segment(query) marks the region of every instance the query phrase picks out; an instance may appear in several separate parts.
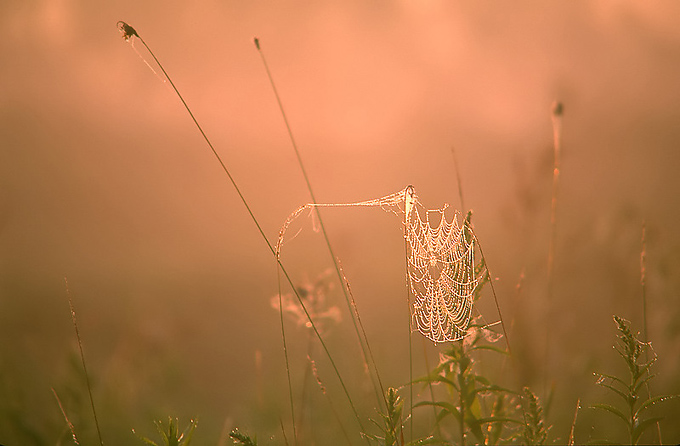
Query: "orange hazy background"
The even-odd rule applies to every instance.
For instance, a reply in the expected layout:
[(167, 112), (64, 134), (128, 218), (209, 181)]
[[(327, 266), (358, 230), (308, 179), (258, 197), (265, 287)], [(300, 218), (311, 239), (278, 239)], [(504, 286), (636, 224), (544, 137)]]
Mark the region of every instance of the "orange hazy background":
[[(64, 423), (50, 389), (79, 388), (68, 360), (76, 351), (64, 280), (67, 276), (108, 439), (129, 438), (129, 429), (147, 430), (155, 417), (199, 416), (205, 441), (212, 443), (225, 426), (256, 424), (262, 412), (286, 416), (286, 385), (278, 314), (269, 304), (277, 289), (275, 262), (234, 190), (172, 90), (140, 42), (126, 43), (115, 26), (122, 19), (135, 28), (161, 61), (226, 164), (271, 242), (292, 210), (311, 200), (253, 37), (258, 37), (319, 202), (351, 202), (383, 196), (413, 184), (424, 205), (461, 207), (452, 147), (458, 163), (464, 198), (494, 277), (504, 319), (514, 322), (510, 340), (519, 358), (512, 383), (541, 386), (547, 373), (556, 388), (555, 430), (565, 438), (578, 397), (597, 402), (592, 371), (608, 372), (619, 360), (610, 349), (615, 337), (611, 314), (621, 315), (642, 331), (640, 260), (642, 223), (646, 224), (649, 335), (659, 359), (658, 393), (680, 393), (678, 374), (680, 351), (680, 228), (680, 3), (668, 1), (522, 2), (217, 2), (79, 2), (74, 0), (6, 1), (0, 4), (0, 373), (0, 396), (8, 444), (23, 437), (9, 413), (18, 413), (28, 426)], [(350, 283), (385, 380), (396, 387), (408, 381), (408, 343), (401, 222), (392, 215), (370, 208), (323, 210), (324, 223)], [(332, 265), (322, 239), (307, 223), (300, 236), (286, 245), (283, 260), (295, 281), (312, 280)], [(553, 152), (551, 108), (556, 99), (564, 104), (553, 297), (546, 300)], [(346, 308), (338, 294), (344, 326), (328, 336), (348, 369), (361, 367)], [(488, 322), (499, 318), (488, 289), (477, 307)], [(307, 343), (303, 330), (290, 326), (291, 342)], [(546, 328), (551, 327), (549, 361), (543, 361)], [(669, 424), (665, 440), (679, 441), (680, 429)], [(320, 364), (332, 387), (334, 376)], [(590, 426), (582, 426), (584, 442)]]

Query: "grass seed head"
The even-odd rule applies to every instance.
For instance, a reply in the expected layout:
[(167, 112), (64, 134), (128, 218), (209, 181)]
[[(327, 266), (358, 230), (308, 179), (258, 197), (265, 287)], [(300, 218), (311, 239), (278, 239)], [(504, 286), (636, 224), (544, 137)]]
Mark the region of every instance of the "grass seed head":
[(125, 22), (124, 21), (120, 21), (116, 23), (118, 28), (121, 32), (123, 37), (127, 42), (131, 37), (135, 36), (139, 38), (139, 36), (134, 28), (129, 25)]

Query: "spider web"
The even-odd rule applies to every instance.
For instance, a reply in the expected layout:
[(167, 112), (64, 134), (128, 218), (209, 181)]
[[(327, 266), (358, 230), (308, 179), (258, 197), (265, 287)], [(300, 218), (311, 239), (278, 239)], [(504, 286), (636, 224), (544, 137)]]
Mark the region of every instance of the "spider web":
[(455, 211), (451, 221), (447, 220), (445, 212), (449, 205), (436, 209), (427, 209), (420, 202), (413, 187), (409, 185), (401, 191), (375, 199), (351, 203), (308, 203), (294, 211), (287, 219), (281, 229), (276, 247), (276, 254), (279, 259), (285, 234), (291, 223), (306, 211), (311, 212), (320, 207), (379, 207), (402, 218), (407, 254), (408, 287), (414, 298), (411, 310), (412, 325), (423, 335), (435, 343), (455, 341), (465, 337), (470, 323), (475, 291), (479, 282), (474, 271), (474, 235), (469, 225), (459, 212)]

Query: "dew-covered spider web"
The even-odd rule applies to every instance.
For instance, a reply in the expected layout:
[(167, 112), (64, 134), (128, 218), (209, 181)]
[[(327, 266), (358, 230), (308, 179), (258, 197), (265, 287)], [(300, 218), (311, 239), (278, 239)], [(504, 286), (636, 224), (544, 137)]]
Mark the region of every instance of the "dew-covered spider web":
[(279, 257), (286, 232), (293, 221), (305, 213), (313, 213), (316, 207), (377, 207), (401, 217), (404, 227), (409, 292), (415, 297), (411, 309), (412, 326), (429, 339), (436, 343), (455, 341), (464, 338), (470, 323), (475, 291), (479, 281), (475, 275), (474, 236), (467, 222), (457, 210), (450, 221), (445, 216), (447, 205), (437, 209), (427, 209), (421, 204), (412, 185), (401, 191), (375, 199), (351, 203), (310, 203), (300, 207), (289, 216), (281, 229), (275, 251)]

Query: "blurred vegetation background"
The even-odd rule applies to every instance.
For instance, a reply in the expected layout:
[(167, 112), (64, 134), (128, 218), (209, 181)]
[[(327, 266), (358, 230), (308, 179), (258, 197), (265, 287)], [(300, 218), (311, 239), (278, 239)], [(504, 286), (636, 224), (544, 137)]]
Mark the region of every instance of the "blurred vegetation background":
[[(555, 389), (548, 415), (552, 438), (567, 437), (578, 397), (584, 407), (608, 397), (594, 382), (593, 372), (615, 373), (625, 367), (613, 350), (615, 313), (642, 330), (640, 262), (642, 225), (645, 221), (649, 337), (659, 358), (652, 392), (680, 394), (679, 216), (680, 6), (672, 1), (631, 2), (394, 3), (332, 2), (328, 3), (156, 2), (79, 3), (67, 0), (7, 1), (0, 4), (0, 227), (0, 444), (56, 444), (69, 436), (51, 388), (57, 391), (84, 444), (96, 438), (68, 308), (64, 277), (68, 277), (106, 443), (134, 444), (132, 429), (151, 437), (154, 419), (199, 417), (196, 444), (219, 444), (234, 425), (280, 439), (279, 419), (288, 420), (285, 373), (278, 315), (269, 301), (277, 292), (275, 263), (239, 200), (170, 89), (146, 67), (114, 27), (119, 19), (132, 24), (163, 62), (233, 174), (271, 241), (290, 212), (310, 200), (253, 38), (260, 39), (319, 202), (348, 202), (384, 196), (412, 183), (425, 206), (460, 205), (451, 147), (455, 147), (465, 198), (492, 273), (516, 358), (497, 380), (515, 388), (530, 384), (542, 399)], [(399, 220), (377, 209), (322, 210), (329, 237), (349, 279), (384, 382), (393, 387), (407, 383), (409, 366), (403, 242)], [(378, 417), (337, 283), (327, 290), (328, 303), (341, 307), (342, 321), (328, 329), (327, 341), (366, 417)], [(304, 329), (289, 320), (292, 372), (298, 394), (302, 392), (308, 352), (351, 433), (357, 429), (326, 359)], [(331, 264), (322, 239), (308, 226), (286, 246), (283, 259), (296, 282), (315, 281)], [(546, 296), (553, 153), (550, 109), (556, 98), (565, 105), (552, 298)], [(339, 432), (323, 397), (309, 380), (305, 422), (317, 443)], [(582, 409), (575, 429), (578, 443), (614, 430), (603, 415)], [(662, 433), (666, 442), (680, 442), (678, 401), (663, 407)], [(434, 366), (438, 349), (414, 337), (415, 374), (425, 372), (422, 350)], [(498, 318), (488, 289), (477, 308), (489, 323)], [(427, 425), (425, 409), (415, 421)]]

